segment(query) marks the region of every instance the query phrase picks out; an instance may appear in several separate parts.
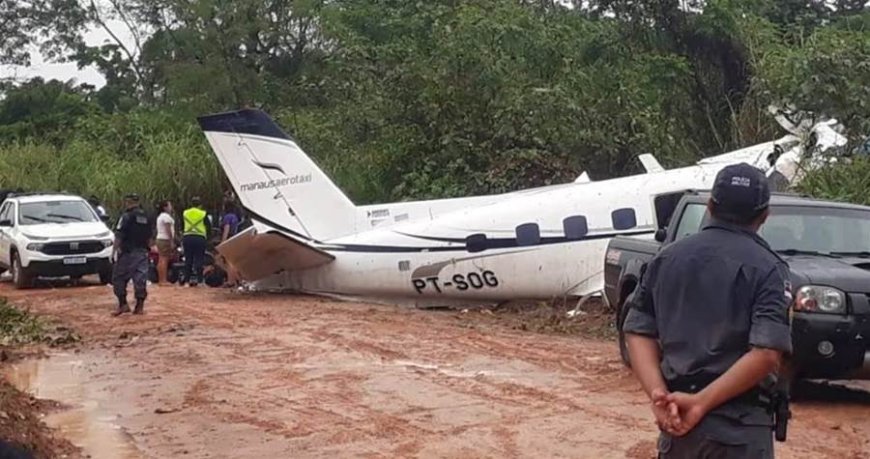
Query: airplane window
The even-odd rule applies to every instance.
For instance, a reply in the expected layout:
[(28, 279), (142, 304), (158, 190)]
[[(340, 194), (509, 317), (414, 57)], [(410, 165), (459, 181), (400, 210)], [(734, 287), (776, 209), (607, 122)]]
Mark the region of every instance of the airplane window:
[(466, 248), (468, 252), (480, 252), (486, 250), (487, 246), (487, 239), (486, 235), (481, 233), (469, 235), (466, 239)]
[(541, 240), (539, 226), (535, 223), (529, 223), (518, 226), (516, 229), (516, 234), (517, 244), (520, 246), (530, 246), (539, 244)]
[(634, 209), (630, 208), (624, 208), (622, 209), (618, 209), (612, 212), (612, 218), (613, 228), (617, 230), (627, 230), (636, 227), (637, 225), (636, 215)]
[(563, 228), (566, 238), (570, 240), (576, 240), (584, 238), (588, 232), (588, 224), (585, 216), (573, 216), (563, 219)]

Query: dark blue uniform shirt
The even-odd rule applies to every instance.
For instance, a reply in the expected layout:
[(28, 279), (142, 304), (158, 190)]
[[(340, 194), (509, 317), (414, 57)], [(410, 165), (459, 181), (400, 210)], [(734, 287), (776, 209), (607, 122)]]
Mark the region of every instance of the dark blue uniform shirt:
[(679, 376), (692, 377), (703, 373), (719, 375), (726, 371), (753, 346), (791, 353), (791, 340), (788, 313), (790, 290), (787, 264), (773, 252), (762, 238), (755, 233), (737, 226), (718, 221), (707, 225), (698, 233), (665, 247), (648, 265), (624, 324), (624, 331), (657, 338), (662, 348), (661, 371), (667, 381)]
[(150, 240), (152, 235), (151, 224), (147, 214), (140, 207), (128, 210), (122, 214), (118, 222), (115, 233), (119, 237), (121, 244), (120, 248), (121, 253), (127, 253), (136, 250), (148, 250)]
[[(667, 381), (680, 377), (693, 378), (703, 374), (721, 375), (753, 347), (774, 349), (790, 353), (792, 348), (788, 311), (791, 296), (787, 266), (756, 233), (731, 224), (715, 221), (697, 233), (666, 247), (648, 263), (641, 283), (630, 300), (631, 307), (624, 323), (624, 332), (657, 338), (662, 350), (661, 372)], [(740, 441), (740, 432), (728, 427), (730, 421), (746, 425), (772, 425), (772, 417), (765, 409), (736, 402), (719, 406), (697, 427), (720, 441)]]

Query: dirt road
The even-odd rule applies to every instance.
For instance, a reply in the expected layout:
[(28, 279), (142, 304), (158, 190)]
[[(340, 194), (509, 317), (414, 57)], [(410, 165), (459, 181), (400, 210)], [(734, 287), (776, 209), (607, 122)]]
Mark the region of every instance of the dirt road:
[[(94, 457), (391, 457), (498, 457), (645, 458), (654, 456), (655, 430), (640, 389), (618, 360), (615, 345), (606, 341), (514, 331), (484, 319), (485, 314), (410, 310), (396, 307), (337, 302), (310, 297), (242, 294), (220, 289), (152, 288), (145, 316), (109, 317), (113, 299), (107, 286), (92, 286), (16, 291), (3, 282), (0, 293), (15, 303), (73, 326), (85, 338), (81, 349), (41, 362), (24, 362), (9, 373), (17, 385), (30, 388), (40, 396), (65, 398), (81, 415), (56, 425)], [(815, 386), (811, 400), (797, 403), (788, 444), (776, 444), (779, 458), (870, 458), (870, 393), (825, 386)], [(95, 436), (91, 423), (107, 425), (115, 431)]]

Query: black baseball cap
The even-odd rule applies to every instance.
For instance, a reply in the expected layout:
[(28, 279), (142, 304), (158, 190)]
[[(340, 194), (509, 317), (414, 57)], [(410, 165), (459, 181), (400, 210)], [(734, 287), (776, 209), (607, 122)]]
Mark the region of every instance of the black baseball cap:
[(134, 202), (138, 202), (140, 199), (139, 195), (135, 193), (131, 193), (124, 196), (124, 199), (127, 200)]
[(761, 170), (746, 163), (725, 166), (717, 175), (711, 193), (711, 197), (716, 206), (717, 213), (731, 216), (741, 219), (746, 219), (755, 216), (768, 207), (770, 199), (770, 190), (767, 178)]

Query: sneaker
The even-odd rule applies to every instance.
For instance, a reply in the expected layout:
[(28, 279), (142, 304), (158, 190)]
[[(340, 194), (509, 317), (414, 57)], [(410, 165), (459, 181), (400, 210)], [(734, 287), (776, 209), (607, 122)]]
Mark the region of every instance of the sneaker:
[(127, 304), (121, 304), (112, 314), (112, 316), (116, 317), (121, 315), (125, 313), (129, 313), (131, 311), (130, 310)]
[(145, 301), (137, 300), (133, 313), (135, 315), (140, 315), (144, 314), (144, 302)]

